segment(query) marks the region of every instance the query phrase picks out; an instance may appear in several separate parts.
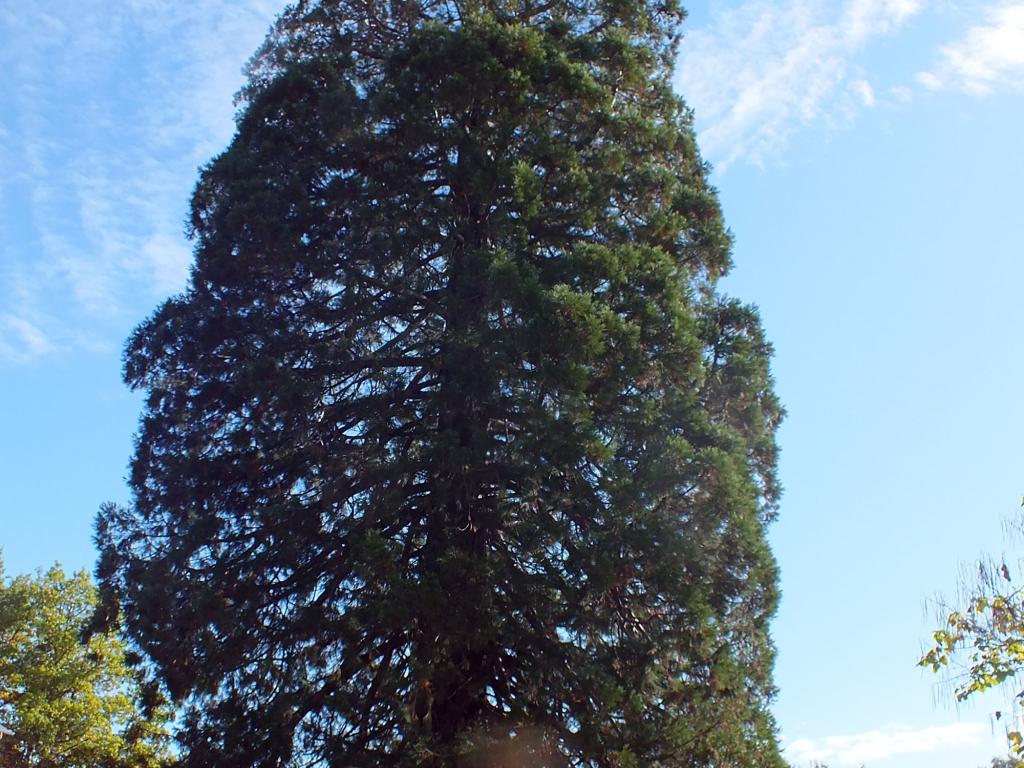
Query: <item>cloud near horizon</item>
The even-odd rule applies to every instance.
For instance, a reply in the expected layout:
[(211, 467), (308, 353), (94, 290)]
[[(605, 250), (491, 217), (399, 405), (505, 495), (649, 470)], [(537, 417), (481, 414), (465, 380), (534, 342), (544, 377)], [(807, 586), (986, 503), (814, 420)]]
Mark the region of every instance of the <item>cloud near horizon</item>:
[(820, 0), (745, 0), (730, 9), (716, 12), (709, 28), (695, 30), (684, 38), (675, 84), (695, 110), (701, 146), (706, 156), (722, 169), (741, 159), (760, 164), (779, 152), (802, 125), (846, 123), (857, 110), (875, 106), (875, 89), (856, 67), (856, 58), (874, 39), (895, 32), (923, 8), (923, 0), (845, 0), (837, 6)]
[(989, 736), (989, 728), (980, 723), (955, 722), (945, 725), (914, 728), (896, 725), (853, 735), (830, 736), (819, 740), (801, 739), (790, 742), (785, 746), (785, 753), (788, 761), (795, 766), (803, 766), (816, 763), (825, 763), (834, 768), (857, 766), (903, 755), (927, 753), (943, 749), (971, 746), (983, 743)]

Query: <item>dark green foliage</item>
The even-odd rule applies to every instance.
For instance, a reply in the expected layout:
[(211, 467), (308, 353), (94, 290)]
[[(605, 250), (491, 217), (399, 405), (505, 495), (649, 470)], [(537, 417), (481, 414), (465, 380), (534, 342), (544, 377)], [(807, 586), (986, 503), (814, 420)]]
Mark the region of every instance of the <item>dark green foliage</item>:
[(715, 282), (729, 267), (729, 238), (696, 148), (688, 112), (668, 85), (681, 13), (671, 2), (585, 2), (324, 0), (300, 3), (285, 13), (253, 65), (234, 141), (203, 173), (192, 204), (197, 258), (189, 291), (163, 305), (128, 342), (125, 378), (148, 395), (132, 470), (133, 509), (105, 508), (97, 525), (108, 614), (122, 606), (128, 627), (186, 712), (181, 737), (184, 766), (781, 766), (769, 713), (772, 655), (766, 627), (776, 603), (776, 568), (763, 536), (776, 499), (774, 430), (780, 416), (768, 373), (769, 351), (754, 310), (716, 295)]

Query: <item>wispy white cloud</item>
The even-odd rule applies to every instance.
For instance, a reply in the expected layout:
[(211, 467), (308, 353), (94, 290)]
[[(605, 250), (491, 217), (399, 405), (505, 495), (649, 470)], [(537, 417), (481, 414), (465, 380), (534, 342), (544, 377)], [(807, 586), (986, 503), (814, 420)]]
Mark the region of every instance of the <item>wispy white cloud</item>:
[(54, 344), (43, 330), (24, 318), (9, 314), (2, 314), (0, 318), (0, 363), (17, 364), (29, 362), (50, 353), (54, 348)]
[(142, 245), (142, 256), (146, 266), (153, 276), (156, 289), (163, 292), (170, 292), (180, 288), (185, 282), (191, 261), (191, 252), (180, 240), (165, 233), (156, 233)]
[(851, 90), (857, 97), (863, 106), (870, 108), (875, 106), (876, 102), (876, 98), (873, 87), (868, 81), (862, 79), (851, 82)]
[(746, 0), (734, 8), (716, 14), (709, 28), (694, 31), (684, 40), (677, 75), (677, 85), (696, 112), (703, 152), (722, 167), (743, 158), (759, 164), (782, 148), (796, 129), (820, 121), (828, 124), (845, 122), (857, 109), (875, 105), (875, 92), (857, 67), (857, 57), (873, 39), (895, 32), (922, 8), (924, 0), (846, 0), (838, 5), (820, 0)]
[(901, 103), (909, 103), (913, 98), (913, 92), (908, 86), (895, 86), (889, 89), (889, 93), (891, 94), (892, 98)]
[(817, 740), (803, 739), (792, 741), (786, 745), (785, 751), (788, 761), (795, 766), (804, 766), (816, 763), (826, 763), (835, 768), (846, 766), (858, 766), (902, 755), (926, 753), (947, 749), (983, 744), (989, 739), (989, 728), (979, 723), (956, 722), (945, 725), (916, 728), (893, 726), (852, 735), (831, 736)]
[(1024, 3), (1004, 3), (988, 10), (984, 23), (969, 28), (963, 38), (942, 48), (936, 65), (930, 70), (918, 73), (917, 81), (930, 90), (953, 89), (983, 95), (1001, 89), (1019, 90), (1024, 88)]
[(40, 0), (17, 9), (0, 8), (0, 92), (4, 93), (0, 161), (0, 305), (21, 323), (1, 326), (0, 364), (24, 363), (74, 346), (117, 346), (125, 332), (161, 298), (184, 287), (191, 252), (182, 229), (197, 168), (225, 146), (233, 133), (233, 95), (243, 82), (241, 67), (258, 45), (281, 5), (280, 0), (208, 0), (202, 3), (170, 3), (154, 0), (126, 0), (112, 5), (101, 0)]

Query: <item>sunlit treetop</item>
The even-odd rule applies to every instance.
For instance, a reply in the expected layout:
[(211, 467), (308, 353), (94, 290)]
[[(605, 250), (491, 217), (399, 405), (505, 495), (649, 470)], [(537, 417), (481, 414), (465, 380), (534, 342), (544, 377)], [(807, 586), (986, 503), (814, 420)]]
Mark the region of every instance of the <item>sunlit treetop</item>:
[(81, 636), (95, 608), (96, 590), (86, 573), (67, 576), (57, 565), (46, 572), (5, 580), (0, 567), (0, 722), (14, 733), (0, 737), (0, 763), (6, 768), (45, 768), (58, 765), (64, 768), (159, 768), (169, 763), (167, 715), (159, 696), (147, 698), (145, 684), (130, 665), (124, 642), (116, 634), (96, 635), (84, 643)]

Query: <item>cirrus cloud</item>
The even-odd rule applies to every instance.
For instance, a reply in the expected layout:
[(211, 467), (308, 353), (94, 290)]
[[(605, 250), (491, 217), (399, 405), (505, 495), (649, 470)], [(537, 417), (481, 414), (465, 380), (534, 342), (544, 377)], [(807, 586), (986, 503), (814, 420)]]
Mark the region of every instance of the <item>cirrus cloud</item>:
[(107, 348), (116, 345), (133, 324), (162, 298), (184, 287), (191, 255), (183, 232), (189, 196), (199, 166), (231, 140), (234, 94), (243, 82), (242, 65), (261, 42), (281, 0), (208, 0), (202, 3), (168, 3), (155, 0), (127, 0), (113, 5), (96, 0), (41, 0), (18, 7), (0, 7), (0, 92), (6, 94), (0, 109), (0, 230), (0, 302), (7, 314), (0, 326), (0, 364), (23, 364), (76, 347)]
[(874, 39), (895, 32), (922, 9), (922, 0), (846, 0), (838, 6), (821, 0), (747, 0), (736, 7), (716, 14), (710, 27), (692, 32), (684, 41), (675, 82), (696, 112), (702, 150), (722, 168), (742, 158), (759, 164), (785, 146), (794, 131), (809, 124), (844, 122), (858, 109), (875, 106), (874, 87), (858, 72), (857, 57)]
[(999, 89), (1021, 90), (1024, 86), (1024, 3), (1009, 3), (990, 8), (985, 15), (985, 22), (968, 29), (962, 39), (941, 48), (937, 63), (933, 69), (918, 73), (917, 79), (920, 84), (931, 90), (953, 89), (984, 96)]

